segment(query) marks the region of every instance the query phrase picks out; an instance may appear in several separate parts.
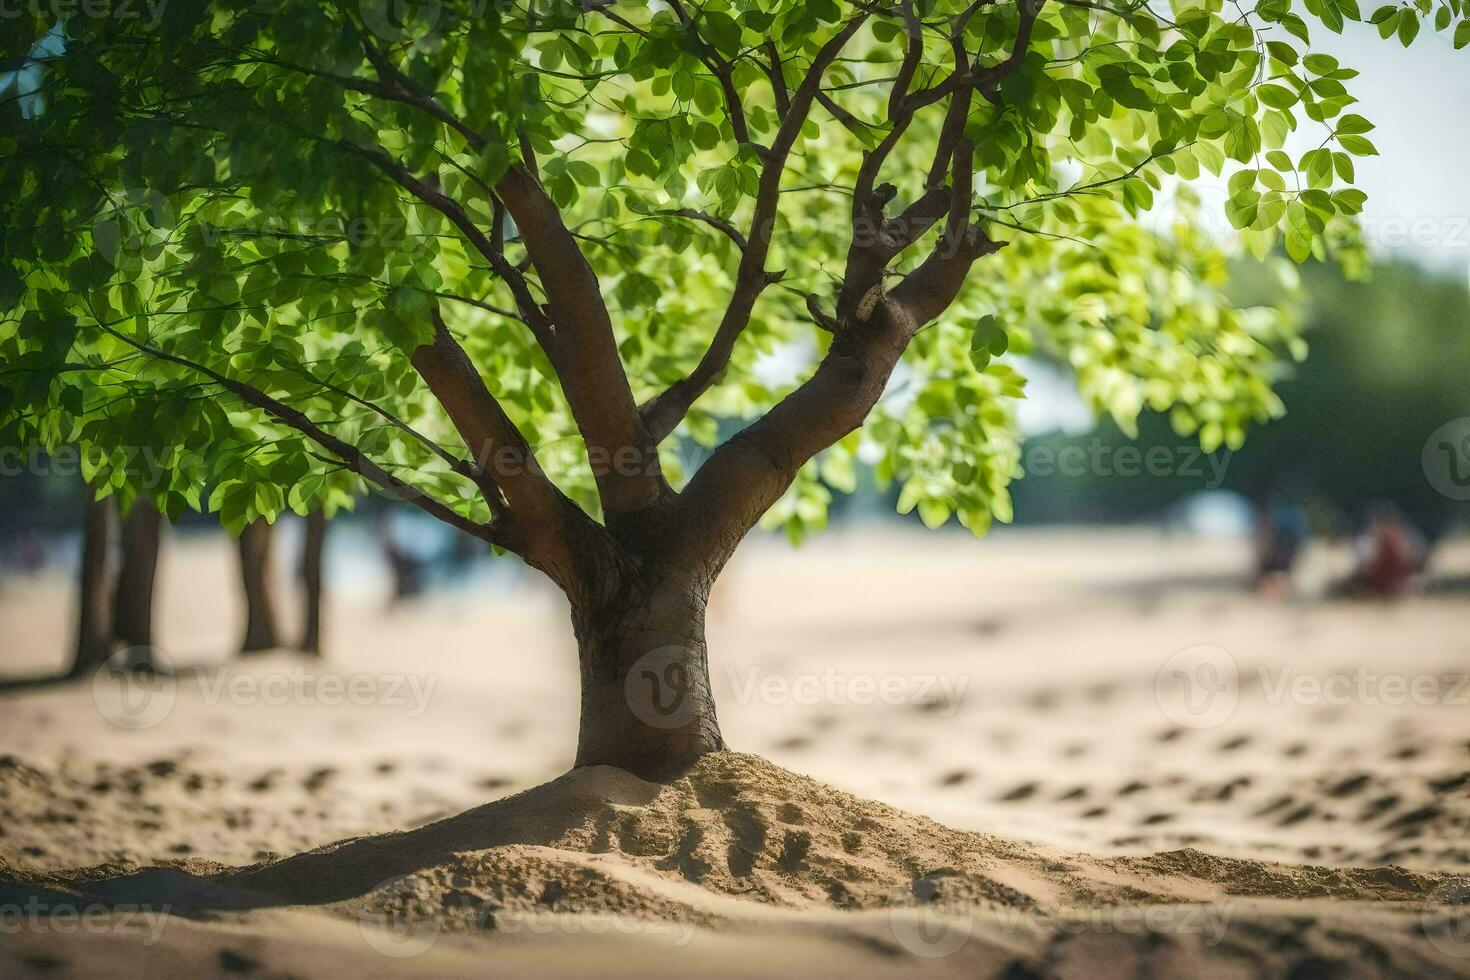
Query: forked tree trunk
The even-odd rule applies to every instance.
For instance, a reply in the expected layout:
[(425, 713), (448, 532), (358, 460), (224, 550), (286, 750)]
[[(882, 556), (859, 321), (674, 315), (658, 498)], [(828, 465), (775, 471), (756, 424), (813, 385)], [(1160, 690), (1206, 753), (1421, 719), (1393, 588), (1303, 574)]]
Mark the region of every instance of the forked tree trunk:
[(297, 649), (302, 652), (321, 656), (321, 627), (323, 596), (323, 554), (327, 523), (325, 515), (318, 510), (307, 515), (305, 533), (299, 570), (304, 593), (304, 616), (303, 629)]
[[(162, 516), (151, 502), (139, 498), (121, 523), (121, 562), (115, 595), (113, 630), (115, 638), (130, 647), (151, 647), (153, 643), (152, 620), (156, 574), (160, 548)], [(133, 658), (134, 667), (151, 662), (151, 654), (140, 650)]]
[(245, 526), (239, 538), (243, 590), (246, 608), (246, 620), (241, 652), (246, 654), (276, 648), (279, 644), (272, 594), (270, 562), (272, 526), (262, 519), (258, 519)]
[(605, 764), (620, 767), (646, 778), (661, 778), (677, 772), (702, 754), (723, 749), (708, 669), (705, 623), (707, 592), (700, 589), (663, 588), (632, 598), (625, 592), (595, 614), (575, 615), (581, 671), (581, 716), (576, 766)]
[(77, 642), (73, 662), (68, 677), (80, 677), (91, 673), (107, 661), (112, 652), (111, 593), (111, 568), (110, 541), (115, 512), (115, 502), (111, 497), (96, 501), (94, 488), (87, 484), (83, 489), (82, 549), (79, 576), (80, 589)]

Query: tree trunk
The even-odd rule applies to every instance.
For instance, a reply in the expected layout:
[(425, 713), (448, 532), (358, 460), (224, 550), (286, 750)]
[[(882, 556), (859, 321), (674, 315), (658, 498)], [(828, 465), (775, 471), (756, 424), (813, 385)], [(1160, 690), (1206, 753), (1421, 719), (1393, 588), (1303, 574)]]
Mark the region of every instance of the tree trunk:
[(111, 574), (110, 540), (115, 511), (113, 498), (96, 500), (94, 487), (85, 484), (82, 529), (82, 550), (79, 575), (80, 590), (77, 641), (73, 663), (68, 673), (73, 678), (90, 674), (107, 661), (112, 651), (111, 597), (109, 593)]
[(270, 561), (272, 526), (262, 519), (258, 519), (245, 526), (239, 537), (243, 589), (246, 607), (245, 632), (241, 652), (245, 654), (277, 648), (279, 643), (272, 597)]
[[(117, 640), (130, 647), (150, 648), (153, 644), (152, 619), (156, 573), (160, 547), (162, 516), (151, 502), (139, 498), (121, 523), (121, 562), (114, 601), (113, 633)], [(131, 660), (131, 666), (152, 666), (151, 652), (140, 649)]]
[(631, 599), (625, 592), (592, 615), (573, 615), (578, 637), (581, 672), (581, 718), (575, 766), (614, 765), (646, 778), (659, 779), (678, 772), (702, 754), (723, 749), (709, 676), (705, 630), (706, 590), (663, 589)]
[(299, 573), (304, 591), (304, 620), (302, 634), (297, 648), (302, 652), (321, 656), (321, 626), (323, 591), (323, 554), (327, 523), (325, 515), (319, 511), (314, 511), (307, 516)]

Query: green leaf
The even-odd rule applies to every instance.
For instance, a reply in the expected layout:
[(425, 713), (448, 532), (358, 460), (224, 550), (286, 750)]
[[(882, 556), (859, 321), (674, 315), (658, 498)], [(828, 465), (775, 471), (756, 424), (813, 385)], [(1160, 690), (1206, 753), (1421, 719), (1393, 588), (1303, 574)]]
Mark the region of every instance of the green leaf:
[(1296, 104), (1299, 99), (1296, 93), (1283, 86), (1274, 84), (1267, 84), (1257, 87), (1256, 93), (1261, 102), (1276, 109), (1286, 109)]

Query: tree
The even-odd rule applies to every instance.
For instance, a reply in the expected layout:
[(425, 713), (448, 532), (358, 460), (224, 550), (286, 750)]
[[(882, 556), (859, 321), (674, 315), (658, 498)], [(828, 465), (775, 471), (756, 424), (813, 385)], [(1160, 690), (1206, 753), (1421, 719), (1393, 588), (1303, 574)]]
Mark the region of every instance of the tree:
[(1470, 414), (1470, 394), (1464, 382), (1463, 366), (1470, 357), (1470, 306), (1462, 277), (1437, 276), (1407, 264), (1384, 264), (1375, 268), (1370, 282), (1346, 281), (1332, 268), (1310, 268), (1304, 277), (1311, 306), (1304, 320), (1314, 354), (1279, 391), (1289, 411), (1283, 420), (1265, 428), (1230, 467), (1225, 485), (1260, 498), (1283, 489), (1331, 502), (1348, 527), (1365, 517), (1375, 502), (1391, 501), (1434, 542), (1467, 513), (1464, 503), (1443, 495), (1425, 476), (1422, 456), (1426, 442), (1440, 426)]
[(245, 525), (239, 532), (238, 543), (242, 581), (242, 595), (245, 607), (245, 624), (241, 652), (247, 654), (268, 651), (280, 645), (275, 612), (271, 559), (273, 528), (264, 517), (258, 517)]
[(113, 634), (116, 640), (134, 650), (130, 666), (148, 668), (152, 666), (154, 592), (162, 533), (162, 518), (152, 501), (146, 498), (138, 498), (120, 522), (121, 557), (114, 597)]
[(321, 626), (324, 589), (323, 576), (323, 555), (328, 522), (322, 511), (313, 511), (306, 516), (306, 525), (299, 566), (299, 577), (302, 585), (304, 606), (302, 630), (296, 648), (299, 652), (321, 656)]
[(108, 499), (98, 500), (88, 486), (83, 495), (82, 550), (79, 569), (78, 634), (72, 664), (67, 673), (68, 678), (86, 677), (107, 662), (112, 654), (113, 632), (111, 616), (112, 588), (111, 529), (115, 521), (114, 501)]
[[(1169, 10), (1088, 0), (834, 2), (585, 3), (375, 5), (179, 1), (155, 25), (119, 17), (72, 21), (67, 52), (46, 65), (44, 116), (13, 120), (4, 142), (3, 356), (29, 373), (2, 409), (43, 442), (169, 447), (171, 480), (151, 491), (166, 514), (208, 506), (232, 529), (283, 511), (342, 507), (365, 482), (538, 567), (568, 595), (583, 673), (578, 760), (655, 773), (722, 746), (708, 676), (703, 613), (711, 585), (742, 539), (762, 518), (798, 536), (823, 524), (831, 490), (848, 488), (860, 443), (930, 525), (953, 517), (978, 532), (1008, 517), (1018, 454), (1011, 405), (1025, 381), (1002, 353), (1045, 348), (1073, 365), (1086, 398), (1129, 426), (1143, 405), (1172, 410), (1208, 443), (1239, 444), (1247, 425), (1280, 409), (1269, 383), (1295, 329), (1277, 310), (1235, 308), (1222, 293), (1222, 243), (1198, 230), (1192, 207), (1161, 232), (1147, 216), (1158, 190), (1229, 170), (1229, 216), (1246, 246), (1264, 256), (1278, 240), (1297, 260), (1351, 243), (1353, 156), (1376, 152), (1344, 86), (1354, 73), (1310, 47), (1309, 25), (1287, 0), (1267, 0), (1248, 12), (1210, 0)], [(756, 368), (761, 354), (820, 352), (790, 384)], [(1333, 31), (1360, 14), (1348, 0), (1305, 0), (1311, 17)], [(675, 432), (713, 449), (695, 473), (682, 473)], [(1321, 146), (1294, 160), (1280, 148), (1299, 125), (1319, 131)], [(1384, 9), (1407, 43), (1417, 8)], [(740, 419), (743, 428), (715, 447), (718, 419)]]

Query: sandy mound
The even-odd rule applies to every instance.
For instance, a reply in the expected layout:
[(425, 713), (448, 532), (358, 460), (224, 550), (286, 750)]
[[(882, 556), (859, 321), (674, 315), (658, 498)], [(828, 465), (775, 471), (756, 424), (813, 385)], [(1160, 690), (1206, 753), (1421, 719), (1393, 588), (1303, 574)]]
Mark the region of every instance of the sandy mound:
[[(1211, 902), (1230, 897), (1319, 898), (1405, 903), (1423, 901), (1452, 878), (1391, 867), (1359, 869), (1298, 866), (1216, 857), (1189, 848), (1140, 857), (1098, 858), (949, 828), (881, 803), (861, 799), (752, 755), (723, 753), (706, 757), (678, 778), (658, 785), (609, 766), (575, 770), (550, 783), (412, 831), (348, 840), (273, 863), (213, 874), (204, 862), (176, 862), (175, 870), (205, 875), (242, 905), (347, 905), (394, 915), (456, 915), (456, 910), (547, 908), (570, 912), (614, 909), (662, 916), (678, 910), (703, 919), (729, 909), (724, 897), (798, 909), (867, 909), (914, 905), (1011, 908), (1053, 913), (1131, 902)], [(113, 867), (37, 877), (87, 889)], [(144, 872), (136, 877), (161, 882), (175, 879)]]
[[(1248, 964), (1272, 976), (1419, 976), (1470, 971), (1470, 960), (1455, 958), (1461, 919), (1455, 879), (1391, 867), (1364, 869), (1306, 867), (1215, 857), (1189, 848), (1140, 857), (1096, 858), (957, 830), (837, 790), (752, 755), (725, 753), (706, 757), (678, 778), (659, 785), (607, 767), (572, 771), (553, 782), (415, 830), (350, 840), (272, 863), (230, 870), (198, 861), (148, 868), (112, 865), (59, 873), (0, 866), (0, 898), (165, 908), (194, 922), (164, 935), (198, 955), (201, 923), (248, 918), (259, 956), (289, 935), (328, 933), (344, 918), (365, 929), (394, 928), (435, 951), (442, 975), (460, 975), (454, 943), (523, 942), (528, 922), (559, 921), (554, 951), (564, 965), (598, 963), (620, 939), (587, 927), (591, 921), (680, 925), (690, 936), (769, 936), (772, 926), (831, 970), (834, 943), (868, 973), (888, 972), (911, 960), (948, 976), (1095, 976), (1101, 962), (1119, 976), (1230, 971)], [(706, 952), (729, 939), (706, 939)], [(1428, 913), (1443, 906), (1443, 923)], [(242, 955), (222, 946), (224, 959)]]

